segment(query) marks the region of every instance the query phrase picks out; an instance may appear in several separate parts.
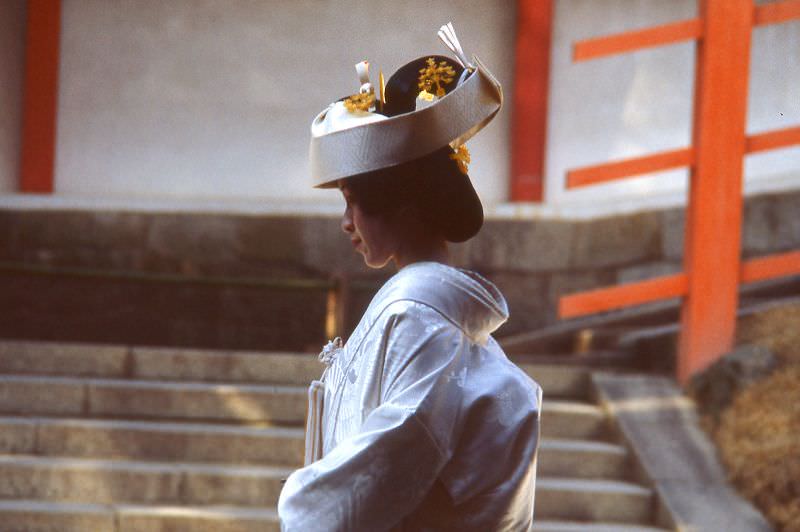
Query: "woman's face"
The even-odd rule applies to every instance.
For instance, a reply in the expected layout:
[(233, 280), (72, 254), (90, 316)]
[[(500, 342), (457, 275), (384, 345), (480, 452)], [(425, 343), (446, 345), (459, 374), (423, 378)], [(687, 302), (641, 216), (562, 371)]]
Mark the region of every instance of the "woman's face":
[(398, 248), (398, 243), (395, 232), (384, 218), (365, 213), (345, 183), (341, 183), (340, 188), (346, 202), (346, 207), (341, 224), (342, 230), (348, 235), (355, 250), (363, 255), (366, 265), (372, 268), (382, 268), (393, 258)]

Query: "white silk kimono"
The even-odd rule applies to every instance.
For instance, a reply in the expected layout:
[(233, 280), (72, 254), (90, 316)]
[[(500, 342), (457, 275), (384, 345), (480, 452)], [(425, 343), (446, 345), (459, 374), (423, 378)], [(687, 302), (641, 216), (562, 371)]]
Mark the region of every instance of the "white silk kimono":
[(278, 508), (283, 531), (367, 531), (402, 530), (515, 531), (528, 530), (532, 524), (541, 399), (540, 387), (508, 359), (490, 334), (507, 319), (507, 305), (496, 287), (479, 275), (429, 261), (406, 266), (380, 289), (344, 348), (327, 351), (329, 366), (324, 375), (324, 407), (318, 434), (307, 434), (307, 438), (321, 438), (321, 458), (290, 474), (281, 493)]

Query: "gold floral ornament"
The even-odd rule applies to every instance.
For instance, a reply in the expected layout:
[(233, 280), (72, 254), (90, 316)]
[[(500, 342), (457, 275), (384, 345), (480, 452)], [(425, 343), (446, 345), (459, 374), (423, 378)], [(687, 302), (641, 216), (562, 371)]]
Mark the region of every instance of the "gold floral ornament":
[(344, 100), (344, 106), (349, 112), (368, 111), (375, 105), (376, 98), (374, 90), (371, 91), (352, 95)]
[(427, 67), (419, 70), (420, 75), (419, 78), (418, 87), (422, 92), (433, 93), (438, 97), (443, 97), (446, 93), (444, 86), (449, 84), (453, 81), (456, 74), (455, 70), (445, 61), (441, 61), (437, 64), (433, 58), (427, 58)]
[(471, 157), (466, 145), (462, 144), (458, 148), (455, 152), (450, 154), (449, 158), (456, 161), (458, 167), (462, 174), (467, 175), (468, 173), (468, 166), (471, 161)]

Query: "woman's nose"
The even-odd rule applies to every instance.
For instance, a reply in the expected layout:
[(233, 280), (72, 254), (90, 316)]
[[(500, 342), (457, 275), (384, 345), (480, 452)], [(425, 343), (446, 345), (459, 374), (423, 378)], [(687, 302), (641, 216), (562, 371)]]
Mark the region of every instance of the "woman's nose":
[(355, 228), (353, 224), (351, 213), (349, 207), (344, 213), (341, 222), (341, 227), (342, 231), (348, 234), (354, 232)]

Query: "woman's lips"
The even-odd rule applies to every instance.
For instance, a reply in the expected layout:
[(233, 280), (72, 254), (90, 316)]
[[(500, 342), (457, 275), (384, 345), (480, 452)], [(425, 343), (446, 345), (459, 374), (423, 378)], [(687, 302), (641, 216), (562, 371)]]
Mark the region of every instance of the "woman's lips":
[(355, 238), (351, 239), (351, 243), (355, 249), (356, 249), (361, 242), (361, 241), (359, 238)]

